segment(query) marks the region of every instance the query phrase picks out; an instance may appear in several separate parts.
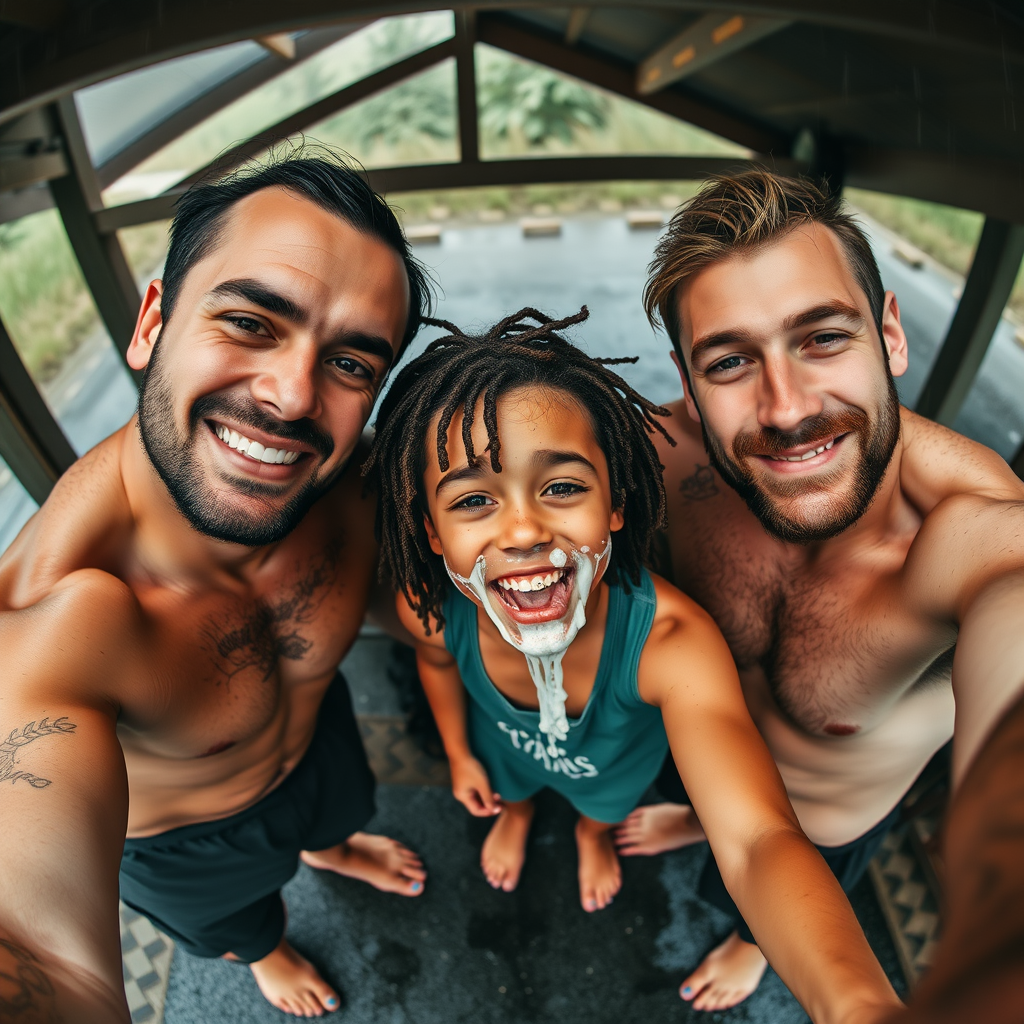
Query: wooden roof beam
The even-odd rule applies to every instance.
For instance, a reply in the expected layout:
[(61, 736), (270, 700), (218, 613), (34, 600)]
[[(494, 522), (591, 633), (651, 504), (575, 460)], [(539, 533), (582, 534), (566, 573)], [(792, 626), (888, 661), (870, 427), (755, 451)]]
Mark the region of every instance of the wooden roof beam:
[(648, 56), (637, 68), (636, 91), (642, 95), (650, 95), (788, 26), (790, 21), (783, 19), (717, 11), (707, 14)]

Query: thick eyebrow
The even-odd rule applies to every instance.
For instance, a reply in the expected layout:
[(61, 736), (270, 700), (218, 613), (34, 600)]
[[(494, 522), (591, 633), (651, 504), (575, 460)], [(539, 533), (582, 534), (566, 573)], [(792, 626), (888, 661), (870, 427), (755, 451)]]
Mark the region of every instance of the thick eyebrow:
[(438, 483), (435, 490), (435, 498), (444, 487), (466, 480), (479, 479), (485, 475), (482, 459), (478, 456), (471, 464), (450, 471), (443, 476)]
[[(783, 330), (790, 331), (827, 319), (839, 319), (845, 321), (854, 327), (864, 327), (865, 319), (857, 307), (841, 301), (837, 300), (819, 305), (790, 315), (783, 323)], [(709, 349), (747, 343), (756, 340), (753, 334), (741, 328), (734, 328), (708, 335), (695, 342), (691, 349), (691, 364), (695, 364), (699, 356)]]
[(596, 474), (596, 467), (584, 456), (577, 452), (569, 450), (558, 450), (540, 449), (533, 454), (532, 460), (538, 467), (547, 468), (569, 463), (580, 463), (586, 466)]
[(298, 324), (304, 324), (308, 318), (308, 311), (297, 303), (258, 281), (253, 279), (236, 279), (220, 283), (208, 293), (208, 297), (236, 297), (261, 307), (268, 312)]
[[(585, 465), (596, 474), (597, 470), (588, 458), (575, 451), (540, 449), (533, 453), (532, 462), (541, 469), (569, 463), (577, 463)], [(479, 479), (487, 474), (483, 457), (478, 457), (470, 464), (451, 471), (444, 475), (438, 483), (435, 492), (435, 496), (446, 486), (468, 480)]]
[[(266, 285), (254, 279), (237, 279), (220, 283), (208, 293), (209, 297), (236, 297), (260, 307), (270, 313), (301, 326), (309, 320), (309, 311), (293, 300), (275, 291)], [(387, 368), (394, 360), (394, 350), (391, 343), (383, 337), (359, 332), (343, 332), (331, 340), (331, 345), (352, 348), (381, 358)]]

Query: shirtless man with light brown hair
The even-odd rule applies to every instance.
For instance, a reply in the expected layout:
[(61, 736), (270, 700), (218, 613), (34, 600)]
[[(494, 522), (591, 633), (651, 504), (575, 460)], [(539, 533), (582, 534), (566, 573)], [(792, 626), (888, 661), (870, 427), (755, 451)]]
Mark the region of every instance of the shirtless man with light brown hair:
[(0, 956), (0, 1021), (127, 1022), (118, 928), (119, 864), (121, 895), (194, 954), (248, 961), (264, 995), (279, 1009), (308, 1018), (339, 1007), (338, 993), (287, 943), (280, 889), (302, 861), (405, 896), (420, 894), (426, 877), (418, 857), (394, 840), (359, 832), (373, 812), (373, 784), (338, 664), (354, 641), (364, 617), (376, 569), (372, 503), (363, 500), (357, 444), (387, 370), (416, 331), (429, 294), (392, 212), (352, 170), (328, 158), (298, 155), (190, 191), (179, 203), (164, 278), (149, 285), (128, 355), (131, 366), (146, 370), (136, 417), (72, 466), (0, 561)]
[[(669, 500), (666, 575), (714, 616), (740, 669), (748, 707), (780, 769), (801, 825), (849, 891), (894, 820), (901, 799), (929, 760), (955, 734), (952, 775), (958, 784), (990, 731), (1024, 686), (1024, 485), (991, 450), (900, 407), (893, 382), (907, 367), (907, 345), (895, 296), (883, 289), (868, 242), (838, 202), (811, 184), (756, 171), (711, 181), (676, 214), (655, 255), (646, 295), (648, 314), (661, 319), (671, 336), (685, 397), (671, 407), (678, 446), (659, 445)], [(726, 892), (711, 860), (700, 882), (703, 896), (733, 915), (738, 927), (681, 985), (681, 995), (699, 1009), (723, 1009), (753, 993), (765, 969), (764, 959)], [(683, 793), (667, 794), (677, 802), (638, 809), (619, 829), (620, 853), (653, 854), (702, 840), (704, 834)]]

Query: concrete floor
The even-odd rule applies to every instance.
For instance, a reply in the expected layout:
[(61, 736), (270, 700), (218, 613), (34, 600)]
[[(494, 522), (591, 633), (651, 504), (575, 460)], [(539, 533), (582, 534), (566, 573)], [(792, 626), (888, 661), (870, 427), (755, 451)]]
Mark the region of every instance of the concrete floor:
[[(794, 1024), (807, 1019), (784, 985), (770, 970), (756, 995), (732, 1011), (705, 1015), (692, 1011), (676, 995), (680, 980), (730, 928), (719, 912), (697, 900), (693, 892), (707, 847), (694, 848), (657, 858), (624, 861), (624, 888), (612, 907), (593, 915), (584, 914), (577, 901), (572, 809), (553, 794), (542, 794), (521, 886), (513, 894), (494, 893), (481, 878), (477, 854), (488, 823), (471, 818), (442, 787), (381, 786), (378, 814), (370, 828), (400, 838), (423, 854), (431, 877), (423, 897), (412, 899), (383, 894), (362, 884), (303, 868), (286, 889), (290, 938), (346, 996), (337, 1020), (346, 1024), (584, 1024), (624, 1024), (694, 1020)], [(197, 960), (176, 950), (165, 1005), (166, 1024), (259, 1024), (290, 1019), (263, 1001), (247, 969), (222, 962)], [(854, 905), (872, 943), (895, 984), (902, 985), (897, 960), (870, 883), (865, 879), (854, 895)]]

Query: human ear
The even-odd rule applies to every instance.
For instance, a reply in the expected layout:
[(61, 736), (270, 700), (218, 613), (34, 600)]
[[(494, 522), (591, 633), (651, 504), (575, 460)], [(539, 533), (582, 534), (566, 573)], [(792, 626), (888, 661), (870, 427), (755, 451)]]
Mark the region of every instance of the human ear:
[(671, 353), (671, 358), (679, 373), (682, 385), (687, 412), (692, 420), (697, 423), (701, 422), (700, 414), (692, 394), (692, 387), (688, 375), (681, 362), (677, 352), (674, 349)]
[(163, 324), (161, 307), (162, 291), (162, 281), (154, 280), (148, 285), (140, 310), (134, 334), (127, 350), (126, 360), (132, 369), (141, 370), (147, 367)]
[(905, 373), (908, 367), (908, 342), (900, 321), (900, 312), (894, 292), (888, 291), (885, 295), (882, 317), (882, 339), (886, 352), (892, 376), (897, 377)]
[(424, 525), (431, 551), (436, 555), (443, 556), (443, 549), (439, 538), (428, 515), (424, 514)]
[(624, 522), (624, 517), (622, 509), (617, 509), (612, 511), (609, 527), (611, 532), (616, 532), (622, 529)]

